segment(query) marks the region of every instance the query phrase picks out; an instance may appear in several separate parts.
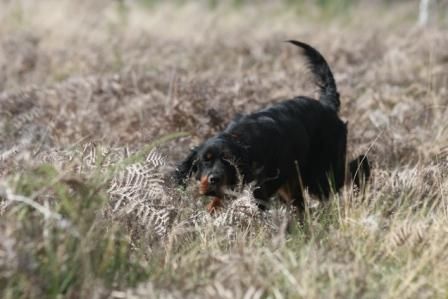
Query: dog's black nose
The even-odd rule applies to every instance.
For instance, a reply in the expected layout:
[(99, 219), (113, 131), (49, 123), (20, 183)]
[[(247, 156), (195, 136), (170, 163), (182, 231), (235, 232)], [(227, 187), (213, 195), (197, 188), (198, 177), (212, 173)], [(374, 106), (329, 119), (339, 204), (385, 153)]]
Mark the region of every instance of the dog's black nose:
[(209, 184), (214, 185), (218, 184), (220, 180), (220, 178), (216, 176), (212, 175), (210, 175), (208, 179)]

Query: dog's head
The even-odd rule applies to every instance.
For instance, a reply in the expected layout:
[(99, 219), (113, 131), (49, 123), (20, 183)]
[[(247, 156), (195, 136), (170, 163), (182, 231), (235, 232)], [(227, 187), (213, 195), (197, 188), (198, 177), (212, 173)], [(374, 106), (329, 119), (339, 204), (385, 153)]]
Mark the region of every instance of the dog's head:
[(238, 163), (240, 158), (238, 145), (230, 139), (220, 134), (219, 136), (208, 139), (201, 145), (192, 150), (188, 157), (180, 163), (176, 170), (175, 176), (178, 183), (182, 185), (186, 185), (186, 180), (190, 177), (195, 177), (199, 185), (199, 193), (205, 195), (222, 197), (225, 188), (231, 188), (236, 185), (238, 178)]

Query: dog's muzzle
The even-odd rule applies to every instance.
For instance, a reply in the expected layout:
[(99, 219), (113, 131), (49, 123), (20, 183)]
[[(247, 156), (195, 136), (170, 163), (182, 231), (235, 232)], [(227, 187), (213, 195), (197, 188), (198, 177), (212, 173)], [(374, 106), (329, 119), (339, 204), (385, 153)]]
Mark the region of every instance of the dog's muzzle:
[(210, 175), (206, 175), (201, 177), (199, 183), (199, 193), (203, 195), (211, 195), (218, 196), (220, 195), (222, 179), (218, 176), (211, 174)]

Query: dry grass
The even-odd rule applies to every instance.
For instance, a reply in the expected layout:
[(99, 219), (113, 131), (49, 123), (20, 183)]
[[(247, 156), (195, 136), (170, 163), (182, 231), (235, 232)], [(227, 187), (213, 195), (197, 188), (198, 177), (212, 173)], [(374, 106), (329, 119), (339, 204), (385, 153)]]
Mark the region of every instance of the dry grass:
[[(312, 5), (307, 6), (307, 16), (300, 11), (304, 6), (286, 5), (280, 1), (237, 7), (224, 5), (211, 9), (201, 1), (185, 5), (161, 4), (143, 8), (136, 2), (88, 1), (4, 1), (0, 1), (0, 212), (0, 293), (2, 298), (374, 298), (444, 298), (448, 296), (448, 124), (448, 36), (444, 25), (415, 28), (411, 5), (401, 4), (390, 13), (383, 8), (362, 6), (349, 13), (327, 19)], [(322, 51), (332, 66), (342, 97), (342, 115), (349, 123), (349, 156), (367, 151), (374, 163), (373, 178), (364, 195), (356, 196), (346, 189), (326, 205), (317, 205), (310, 199), (309, 215), (302, 227), (286, 207), (276, 203), (266, 213), (256, 209), (249, 189), (239, 190), (220, 212), (210, 217), (205, 211), (206, 200), (195, 193), (192, 187), (183, 192), (171, 184), (166, 174), (189, 147), (221, 129), (237, 112), (248, 112), (297, 94), (312, 94), (313, 90), (298, 51), (280, 41), (292, 38), (307, 41)]]

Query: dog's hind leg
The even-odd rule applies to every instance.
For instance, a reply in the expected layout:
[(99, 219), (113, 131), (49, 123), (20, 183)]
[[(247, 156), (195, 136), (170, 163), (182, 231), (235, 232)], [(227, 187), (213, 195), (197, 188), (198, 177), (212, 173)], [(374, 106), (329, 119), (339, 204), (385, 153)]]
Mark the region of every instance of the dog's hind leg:
[(360, 188), (365, 187), (366, 183), (369, 179), (371, 175), (371, 166), (369, 161), (366, 155), (360, 155), (356, 158), (349, 162), (348, 167), (350, 177), (352, 184), (358, 188)]

